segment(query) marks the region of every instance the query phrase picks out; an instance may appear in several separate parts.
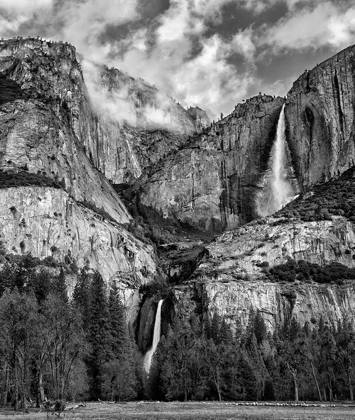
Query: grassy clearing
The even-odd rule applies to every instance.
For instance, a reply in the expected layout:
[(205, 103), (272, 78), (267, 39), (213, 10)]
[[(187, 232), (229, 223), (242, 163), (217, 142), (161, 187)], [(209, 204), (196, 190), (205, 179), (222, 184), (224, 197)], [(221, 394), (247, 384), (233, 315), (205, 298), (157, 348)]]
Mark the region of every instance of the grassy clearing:
[[(345, 405), (339, 405), (335, 407), (301, 407), (245, 406), (241, 406), (234, 403), (219, 403), (213, 402), (204, 403), (198, 402), (180, 403), (176, 402), (172, 403), (132, 403), (123, 404), (108, 404), (90, 403), (84, 408), (77, 409), (75, 412), (67, 411), (61, 415), (61, 418), (76, 420), (107, 420), (111, 419), (138, 420), (153, 420), (158, 419), (163, 420), (210, 420), (214, 419), (223, 420), (231, 419), (244, 420), (276, 420), (280, 419), (287, 420), (316, 420), (320, 419), (325, 420), (353, 420), (355, 417), (355, 406)], [(33, 412), (26, 414), (21, 413), (15, 414), (11, 412), (0, 409), (0, 419), (15, 419), (38, 420), (47, 418), (47, 414), (44, 412), (39, 413)], [(58, 418), (49, 415), (49, 419)]]

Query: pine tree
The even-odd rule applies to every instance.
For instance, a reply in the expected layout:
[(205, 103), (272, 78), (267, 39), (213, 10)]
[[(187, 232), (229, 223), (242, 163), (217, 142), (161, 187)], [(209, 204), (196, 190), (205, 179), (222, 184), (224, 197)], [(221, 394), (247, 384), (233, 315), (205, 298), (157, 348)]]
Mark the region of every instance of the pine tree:
[(65, 276), (63, 268), (61, 268), (60, 273), (55, 280), (53, 286), (53, 290), (54, 294), (58, 296), (58, 298), (66, 304), (68, 303), (68, 294), (65, 280)]
[(128, 329), (124, 307), (119, 297), (119, 293), (116, 282), (114, 280), (110, 290), (108, 306), (109, 313), (108, 332), (108, 356), (109, 360), (103, 368), (104, 376), (104, 388), (107, 394), (111, 399), (124, 400), (134, 397), (136, 394), (136, 382), (133, 353), (133, 350)]
[(83, 268), (80, 274), (77, 279), (74, 289), (73, 296), (73, 300), (74, 306), (78, 309), (81, 314), (83, 323), (83, 329), (87, 334), (89, 326), (90, 318), (90, 307), (91, 303), (90, 290), (90, 280), (87, 271)]
[(91, 285), (90, 292), (91, 297), (90, 308), (90, 322), (88, 332), (88, 340), (91, 347), (91, 353), (87, 361), (89, 370), (91, 398), (96, 399), (100, 398), (102, 395), (102, 384), (103, 380), (102, 375), (102, 369), (104, 364), (108, 361), (110, 353), (109, 338), (109, 313), (106, 295), (105, 284), (101, 276), (98, 272), (95, 272)]
[(259, 310), (257, 310), (254, 320), (254, 331), (258, 344), (262, 343), (262, 342), (265, 338), (267, 333), (267, 329), (265, 323), (265, 322)]
[(220, 316), (216, 313), (215, 312), (212, 319), (211, 328), (211, 337), (216, 345), (220, 343), (220, 331), (221, 321)]
[(202, 326), (202, 333), (203, 337), (207, 340), (211, 338), (211, 325), (208, 313), (204, 316)]
[(5, 289), (9, 289), (11, 291), (14, 289), (16, 281), (17, 274), (18, 272), (18, 268), (17, 264), (13, 263), (6, 262), (3, 267), (0, 274), (0, 297), (2, 296), (5, 290)]
[(130, 345), (129, 340), (129, 335), (128, 328), (126, 320), (126, 316), (124, 307), (119, 297), (119, 292), (116, 281), (113, 281), (111, 286), (109, 295), (108, 308), (110, 317), (109, 320), (109, 324), (110, 356), (111, 359), (124, 357), (127, 352), (128, 354)]
[(162, 367), (161, 372), (162, 388), (168, 400), (175, 399), (184, 399), (186, 402), (192, 390), (193, 380), (192, 382), (191, 368), (191, 352), (193, 348), (193, 344), (194, 336), (188, 323), (181, 323), (175, 318), (173, 332), (167, 339), (165, 348), (164, 357), (161, 362)]
[(350, 401), (354, 401), (353, 387), (355, 382), (355, 333), (354, 329), (349, 321), (345, 320), (338, 326), (336, 337), (337, 346), (338, 350), (337, 354), (339, 363), (343, 371), (343, 377), (346, 378), (346, 381), (348, 389), (348, 396)]
[(230, 326), (223, 317), (220, 329), (220, 339), (221, 343), (228, 345), (232, 344), (233, 340), (233, 334)]
[(318, 329), (318, 344), (320, 349), (318, 359), (318, 363), (319, 369), (321, 373), (324, 388), (324, 396), (329, 395), (329, 399), (331, 402), (334, 398), (334, 386), (336, 375), (336, 363), (337, 349), (335, 337), (335, 333), (331, 327), (320, 322)]
[(28, 283), (26, 289), (26, 293), (32, 292), (35, 296), (39, 305), (41, 305), (45, 301), (52, 289), (52, 277), (48, 271), (44, 269), (39, 270), (41, 271), (32, 271), (29, 276)]
[(245, 400), (256, 400), (257, 394), (256, 384), (256, 380), (252, 366), (246, 354), (242, 352), (238, 361), (238, 368), (240, 388), (240, 399)]

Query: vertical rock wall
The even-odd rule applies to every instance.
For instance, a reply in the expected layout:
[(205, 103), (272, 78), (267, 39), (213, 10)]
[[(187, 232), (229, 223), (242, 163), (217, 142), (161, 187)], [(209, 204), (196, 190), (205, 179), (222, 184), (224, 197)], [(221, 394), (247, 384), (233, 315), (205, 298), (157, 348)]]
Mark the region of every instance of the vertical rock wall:
[(354, 114), (355, 92), (355, 70), (354, 66), (355, 54), (355, 47), (353, 46), (344, 50), (310, 70), (306, 70), (295, 82), (287, 97), (286, 108), (287, 135), (299, 184), (304, 190), (318, 182), (327, 180), (333, 176), (341, 173), (354, 163), (355, 151), (355, 119)]
[(256, 215), (255, 200), (259, 190), (263, 174), (266, 170), (271, 148), (275, 138), (277, 122), (283, 102), (282, 98), (275, 99), (270, 96), (258, 96), (238, 105), (231, 114), (191, 140), (183, 149), (151, 169), (149, 173), (144, 175), (139, 185), (143, 204), (156, 208), (166, 216), (174, 217), (206, 230), (221, 231), (226, 227), (231, 228), (252, 220)]

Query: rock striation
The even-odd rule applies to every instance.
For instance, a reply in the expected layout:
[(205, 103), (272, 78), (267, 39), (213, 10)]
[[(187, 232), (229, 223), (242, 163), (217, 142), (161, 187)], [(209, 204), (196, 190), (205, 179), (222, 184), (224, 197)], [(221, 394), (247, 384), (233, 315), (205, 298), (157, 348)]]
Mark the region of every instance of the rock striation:
[(238, 105), (231, 114), (196, 136), (180, 150), (143, 175), (142, 194), (144, 203), (158, 209), (167, 217), (172, 215), (183, 221), (206, 230), (219, 231), (246, 223), (256, 217), (256, 209), (259, 198), (265, 191), (271, 147), (275, 138), (275, 128), (282, 105), (285, 101), (287, 154), (290, 182), (297, 193), (307, 191), (318, 183), (339, 175), (354, 164), (355, 149), (354, 134), (354, 65), (355, 46), (352, 46), (310, 70), (305, 71), (294, 83), (285, 100), (261, 95)]
[(83, 66), (85, 81), (87, 86), (91, 105), (98, 117), (86, 131), (83, 139), (88, 155), (94, 164), (113, 184), (129, 184), (139, 177), (147, 166), (157, 162), (171, 152), (176, 150), (184, 144), (189, 136), (200, 131), (210, 123), (207, 114), (201, 110), (193, 112), (186, 110), (172, 98), (161, 93), (154, 87), (147, 84), (141, 79), (135, 79), (114, 68), (89, 64), (84, 61)]
[[(264, 193), (270, 168), (269, 160), (281, 108), (285, 105), (288, 175), (301, 193), (317, 194), (315, 185), (338, 175), (354, 163), (354, 47), (349, 48), (304, 74), (295, 82), (286, 99), (260, 95), (238, 104), (230, 115), (212, 124), (204, 111), (197, 107), (186, 110), (172, 99), (161, 95), (156, 89), (117, 70), (91, 64), (81, 60), (72, 45), (29, 38), (0, 41), (0, 180), (12, 179), (11, 185), (0, 185), (0, 239), (8, 253), (23, 254), (30, 252), (41, 259), (51, 257), (60, 262), (75, 261), (77, 266), (99, 271), (107, 282), (117, 279), (128, 310), (129, 320), (135, 325), (140, 348), (145, 351), (150, 344), (157, 302), (164, 297), (162, 330), (167, 332), (174, 316), (189, 317), (192, 312), (211, 316), (215, 311), (224, 316), (236, 330), (247, 325), (251, 312), (260, 310), (270, 331), (292, 317), (314, 324), (322, 317), (331, 324), (354, 313), (355, 288), (351, 280), (320, 284), (313, 281), (272, 282), (267, 272), (280, 265), (302, 260), (322, 266), (336, 262), (355, 269), (355, 233), (351, 211), (351, 197), (331, 215), (321, 209), (321, 203), (334, 203), (334, 197), (328, 202), (323, 190), (321, 199), (307, 207), (309, 216), (301, 218), (302, 196), (295, 209), (257, 220), (257, 204)], [(158, 247), (154, 249), (145, 239), (139, 207), (143, 213), (175, 221), (166, 230), (176, 243), (164, 243), (163, 236), (156, 235)], [(137, 212), (134, 222), (118, 193), (129, 185)], [(170, 289), (156, 292), (158, 281), (142, 301), (141, 290), (159, 277), (169, 281)], [(194, 227), (194, 234), (185, 235), (187, 226)], [(209, 244), (205, 238), (220, 234)], [(132, 233), (140, 234), (141, 240)]]
[[(50, 256), (63, 263), (68, 258), (74, 260), (79, 268), (86, 266), (99, 271), (107, 282), (115, 278), (120, 281), (120, 285), (132, 318), (136, 317), (139, 309), (139, 285), (150, 282), (156, 275), (156, 257), (152, 247), (135, 238), (127, 229), (132, 218), (109, 181), (94, 163), (87, 144), (98, 135), (96, 127), (101, 123), (90, 104), (80, 65), (76, 58), (75, 48), (66, 43), (54, 43), (37, 39), (17, 39), (0, 42), (0, 160), (0, 170), (18, 180), (17, 188), (7, 188), (4, 184), (0, 190), (1, 199), (0, 224), (1, 240), (8, 252), (17, 254), (31, 252), (33, 256), (43, 258)], [(20, 179), (26, 179), (26, 173), (31, 181), (37, 177), (32, 186)], [(60, 188), (50, 188), (44, 180), (50, 180)]]
[(225, 317), (234, 329), (247, 327), (250, 313), (260, 311), (270, 331), (295, 316), (302, 326), (306, 322), (316, 323), (322, 317), (324, 321), (336, 325), (337, 321), (346, 318), (352, 319), (355, 303), (355, 285), (353, 280), (339, 284), (321, 284), (311, 281), (271, 282), (266, 273), (273, 267), (286, 263), (291, 259), (296, 261), (303, 260), (322, 265), (337, 262), (351, 268), (355, 267), (355, 226), (345, 218), (337, 217), (331, 220), (308, 222), (268, 217), (231, 231), (226, 232), (206, 247), (207, 252), (188, 283), (177, 286), (175, 290), (178, 311), (188, 318), (196, 309), (196, 293), (210, 316), (215, 312)]
[(265, 322), (267, 329), (272, 333), (278, 327), (294, 318), (303, 326), (306, 322), (311, 326), (316, 325), (321, 319), (330, 325), (337, 327), (337, 322), (346, 319), (353, 322), (355, 295), (355, 287), (352, 282), (341, 286), (333, 284), (326, 285), (314, 284), (295, 284), (291, 286), (287, 284), (278, 284), (258, 281), (254, 282), (230, 282), (212, 281), (207, 283), (193, 283), (177, 287), (175, 291), (176, 301), (176, 309), (182, 318), (188, 319), (199, 309), (194, 298), (198, 294), (202, 295), (206, 300), (207, 313), (210, 318), (216, 313), (225, 318), (234, 331), (243, 331), (247, 326), (251, 315), (259, 311)]
[(354, 67), (355, 51), (355, 46), (351, 46), (320, 64), (311, 70), (306, 70), (294, 83), (287, 96), (286, 107), (287, 136), (299, 185), (304, 190), (321, 181), (329, 180), (333, 175), (338, 175), (354, 164), (355, 151), (354, 140), (354, 124), (355, 118), (353, 105), (355, 88), (354, 81), (355, 71)]
[(275, 136), (278, 118), (285, 99), (260, 95), (238, 105), (232, 113), (194, 137), (180, 150), (146, 171), (138, 182), (137, 188), (141, 193), (141, 200), (144, 205), (152, 207), (162, 212), (165, 217), (174, 217), (193, 226), (217, 232), (246, 223), (257, 217), (255, 202), (262, 185), (264, 173), (268, 170), (268, 159)]
[(24, 254), (29, 253), (40, 258), (52, 257), (57, 261), (70, 262), (75, 261), (77, 266), (99, 271), (103, 277), (105, 281), (117, 280), (126, 304), (130, 308), (129, 313), (130, 319), (135, 319), (138, 308), (135, 304), (139, 294), (137, 290), (141, 284), (145, 284), (153, 279), (156, 273), (156, 264), (151, 246), (142, 243), (126, 230), (121, 224), (94, 211), (89, 207), (72, 199), (69, 194), (61, 189), (34, 186), (0, 189), (0, 240), (7, 250), (16, 254)]

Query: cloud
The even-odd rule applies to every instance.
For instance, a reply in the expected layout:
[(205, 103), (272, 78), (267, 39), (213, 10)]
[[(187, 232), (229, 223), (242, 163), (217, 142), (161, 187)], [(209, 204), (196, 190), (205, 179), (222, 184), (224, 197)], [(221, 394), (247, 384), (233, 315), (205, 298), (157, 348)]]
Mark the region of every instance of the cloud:
[(181, 107), (171, 98), (154, 88), (148, 85), (141, 79), (133, 80), (130, 76), (117, 71), (116, 73), (110, 72), (110, 80), (108, 80), (108, 71), (105, 67), (86, 60), (82, 60), (82, 67), (86, 84), (88, 90), (92, 105), (96, 113), (105, 119), (117, 122), (121, 125), (127, 123), (132, 126), (137, 127), (159, 127), (169, 129), (170, 131), (193, 130), (193, 125), (189, 127), (185, 120), (186, 128), (181, 128), (181, 121), (186, 117), (182, 111)]
[(342, 48), (347, 46), (354, 39), (355, 27), (355, 5), (344, 12), (342, 7), (338, 7), (332, 2), (320, 2), (313, 8), (303, 8), (290, 13), (284, 17), (275, 25), (263, 31), (259, 41), (261, 45), (271, 45), (274, 53), (279, 53), (283, 50), (317, 49), (323, 46), (330, 45), (335, 48)]
[(30, 1), (26, 0), (1, 0), (0, 5), (0, 35), (5, 36), (12, 36), (19, 30), (21, 26), (35, 18), (37, 14), (42, 16), (52, 10), (53, 4), (53, 0), (34, 0)]
[[(215, 25), (220, 22), (222, 7), (232, 0), (171, 0), (169, 9), (155, 20), (154, 38), (149, 30), (143, 29), (131, 34), (130, 38), (123, 41), (125, 52), (121, 57), (114, 56), (111, 64), (115, 65), (136, 77), (140, 76), (148, 80), (166, 92), (172, 92), (173, 96), (185, 106), (201, 106), (209, 112), (214, 119), (221, 111), (225, 113), (232, 111), (236, 102), (236, 89), (240, 98), (245, 97), (248, 89), (248, 84), (254, 82), (254, 68), (250, 65), (247, 72), (239, 73), (235, 66), (228, 59), (237, 53), (243, 57), (243, 61), (251, 64), (255, 49), (253, 43), (250, 30), (239, 31), (231, 37), (225, 38), (217, 34), (205, 35), (208, 28), (212, 21)], [(115, 47), (120, 49), (119, 44)]]
[(104, 58), (110, 50), (110, 45), (106, 46), (100, 43), (100, 38), (109, 26), (118, 26), (134, 20), (138, 19), (139, 15), (137, 10), (138, 0), (87, 0), (83, 2), (75, 1), (66, 1), (60, 9), (59, 19), (61, 20), (61, 26), (60, 35), (63, 39), (72, 43), (76, 46), (79, 51), (91, 58)]
[(11, 0), (1, 0), (0, 6), (0, 10), (4, 10), (10, 13), (19, 13), (23, 14), (34, 13), (44, 8), (51, 8), (53, 5), (53, 0), (15, 0), (17, 1)]
[[(171, 0), (163, 8), (161, 0), (149, 0), (151, 9), (157, 10), (156, 16), (148, 15), (140, 0), (0, 0), (0, 36), (38, 35), (72, 43), (88, 62), (93, 60), (122, 70), (136, 78), (141, 77), (175, 98), (186, 107), (197, 105), (207, 110), (214, 119), (221, 113), (231, 112), (236, 103), (259, 91), (285, 94), (290, 86), (286, 86), (296, 74), (290, 74), (290, 66), (284, 66), (287, 72), (278, 71), (273, 78), (265, 64), (277, 60), (282, 70), (282, 56), (286, 61), (292, 52), (314, 51), (314, 55), (323, 48), (334, 52), (352, 43), (355, 38), (355, 6), (344, 0)], [(156, 120), (165, 120), (167, 115), (154, 108), (151, 113)], [(123, 91), (121, 96), (115, 98), (115, 111), (120, 101), (125, 96)], [(233, 15), (235, 24), (223, 25)], [(244, 20), (242, 27), (238, 19), (239, 14)], [(309, 55), (306, 67), (313, 64)], [(124, 118), (131, 118), (131, 110)], [(99, 94), (92, 89), (94, 96)]]

